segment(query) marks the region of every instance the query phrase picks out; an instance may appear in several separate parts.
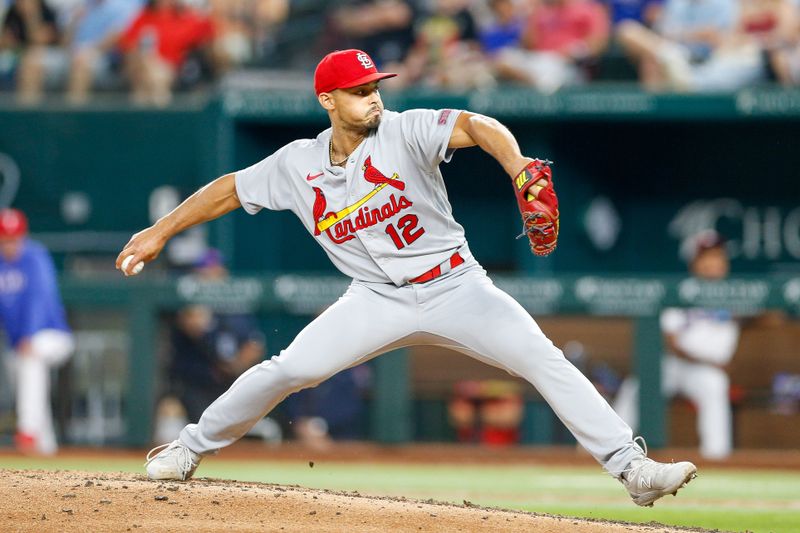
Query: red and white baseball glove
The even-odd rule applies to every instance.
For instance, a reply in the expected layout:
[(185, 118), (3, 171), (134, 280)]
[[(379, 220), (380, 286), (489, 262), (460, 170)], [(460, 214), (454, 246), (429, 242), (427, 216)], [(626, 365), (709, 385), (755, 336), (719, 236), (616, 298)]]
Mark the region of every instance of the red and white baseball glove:
[(526, 166), (512, 181), (523, 221), (523, 232), (516, 238), (528, 237), (532, 252), (538, 256), (545, 256), (549, 254), (556, 248), (559, 229), (559, 219), (558, 200), (553, 187), (551, 165), (552, 161), (535, 159)]

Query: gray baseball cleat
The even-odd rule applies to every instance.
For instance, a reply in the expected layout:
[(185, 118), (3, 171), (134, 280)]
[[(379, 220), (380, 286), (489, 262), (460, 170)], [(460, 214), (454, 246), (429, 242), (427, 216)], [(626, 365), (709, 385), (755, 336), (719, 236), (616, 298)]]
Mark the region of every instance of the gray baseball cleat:
[(668, 494), (676, 495), (677, 491), (697, 476), (697, 467), (690, 462), (668, 463), (660, 463), (652, 460), (643, 455), (631, 461), (630, 465), (621, 475), (619, 479), (628, 491), (634, 503), (640, 506), (652, 506), (655, 501)]
[(166, 480), (185, 481), (192, 477), (203, 456), (192, 451), (179, 441), (175, 441), (153, 448), (147, 455), (145, 465), (148, 477), (152, 480)]

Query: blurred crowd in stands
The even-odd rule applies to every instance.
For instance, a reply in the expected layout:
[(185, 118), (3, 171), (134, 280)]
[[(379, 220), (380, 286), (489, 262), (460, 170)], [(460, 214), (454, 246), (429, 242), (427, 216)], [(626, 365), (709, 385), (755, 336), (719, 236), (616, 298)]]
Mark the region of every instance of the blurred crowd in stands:
[(332, 2), (317, 0), (0, 0), (0, 88), (15, 92), (20, 103), (33, 104), (41, 100), (46, 91), (64, 91), (70, 104), (84, 104), (95, 90), (127, 90), (136, 104), (162, 106), (168, 104), (174, 91), (206, 86), (233, 71), (268, 69), (273, 75), (292, 70), (310, 74), (317, 60), (329, 50), (353, 47), (368, 51), (380, 68), (402, 74), (384, 83), (386, 89), (420, 86), (466, 91), (513, 83), (551, 94), (563, 87), (591, 82), (636, 80), (649, 91), (728, 91), (764, 83), (778, 83), (788, 86), (800, 84), (800, 0), (355, 0)]

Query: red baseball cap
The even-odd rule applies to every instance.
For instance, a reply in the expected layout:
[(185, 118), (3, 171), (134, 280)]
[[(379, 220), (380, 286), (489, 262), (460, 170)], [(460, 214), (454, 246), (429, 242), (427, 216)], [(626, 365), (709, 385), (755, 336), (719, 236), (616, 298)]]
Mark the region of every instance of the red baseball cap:
[(353, 49), (335, 51), (325, 56), (317, 65), (314, 76), (314, 87), (317, 95), (324, 92), (330, 92), (336, 89), (355, 87), (375, 81), (396, 76), (396, 73), (382, 73), (378, 71), (374, 63), (368, 54), (360, 50)]
[(10, 208), (0, 210), (0, 238), (18, 238), (27, 234), (28, 230), (28, 223), (24, 213), (16, 209)]

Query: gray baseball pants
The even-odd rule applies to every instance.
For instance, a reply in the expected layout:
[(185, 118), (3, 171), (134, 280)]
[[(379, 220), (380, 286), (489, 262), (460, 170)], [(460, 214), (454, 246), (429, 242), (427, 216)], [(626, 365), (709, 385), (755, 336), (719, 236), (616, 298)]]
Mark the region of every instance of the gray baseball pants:
[(398, 288), (391, 284), (354, 281), (343, 296), (308, 325), (281, 354), (252, 367), (205, 411), (197, 424), (190, 424), (181, 431), (180, 440), (190, 449), (199, 454), (210, 454), (236, 441), (286, 397), (302, 389), (314, 386), (338, 372), (391, 350), (412, 345), (428, 344), (450, 348), (524, 378), (535, 387), (582, 446), (611, 474), (617, 477), (642, 450), (633, 443), (631, 429), (613, 410), (582, 373), (573, 366), (543, 333), (531, 316), (513, 298), (496, 287), (473, 258), (469, 258), (465, 264), (442, 276), (424, 284), (409, 284)]

